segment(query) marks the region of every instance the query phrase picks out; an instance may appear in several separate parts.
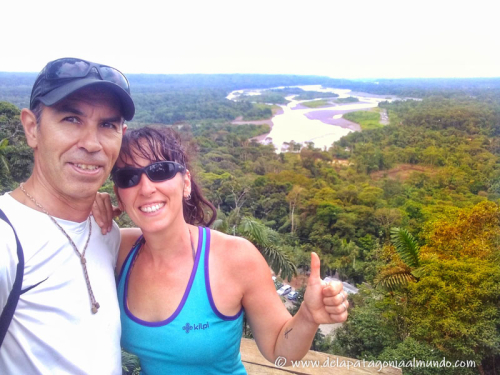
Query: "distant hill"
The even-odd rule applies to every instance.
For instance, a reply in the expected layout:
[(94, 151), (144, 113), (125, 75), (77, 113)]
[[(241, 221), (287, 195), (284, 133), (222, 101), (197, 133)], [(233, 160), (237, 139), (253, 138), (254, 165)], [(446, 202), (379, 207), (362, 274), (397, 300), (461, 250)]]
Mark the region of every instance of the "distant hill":
[[(132, 96), (145, 93), (150, 94), (170, 92), (180, 90), (206, 88), (223, 90), (228, 93), (237, 89), (268, 88), (280, 86), (311, 85), (322, 85), (330, 78), (319, 76), (279, 75), (247, 74), (215, 74), (211, 75), (201, 74), (127, 74), (131, 87)], [(38, 73), (22, 73), (0, 72), (0, 101), (8, 101), (21, 108), (28, 105), (32, 86)]]
[[(434, 96), (453, 98), (466, 98), (475, 97), (497, 102), (500, 95), (500, 78), (460, 79), (399, 79), (357, 80), (335, 79), (324, 76), (305, 75), (225, 74), (127, 74), (131, 87), (132, 95), (136, 104), (136, 115), (133, 122), (137, 125), (152, 123), (172, 124), (177, 123), (201, 123), (206, 121), (229, 122), (239, 117), (247, 119), (268, 119), (271, 115), (271, 108), (260, 107), (252, 103), (252, 97), (237, 102), (227, 100), (226, 97), (231, 91), (239, 89), (257, 89), (306, 85), (321, 85), (325, 87), (341, 88), (381, 95), (396, 95), (404, 97), (424, 98)], [(38, 73), (20, 73), (0, 72), (0, 101), (10, 102), (19, 108), (28, 107), (32, 86)]]
[[(177, 90), (205, 88), (223, 90), (228, 93), (237, 89), (269, 88), (281, 86), (314, 85), (322, 85), (326, 87), (342, 88), (382, 95), (395, 95), (420, 98), (435, 95), (449, 96), (466, 95), (473, 96), (498, 95), (500, 91), (500, 78), (473, 78), (383, 79), (359, 80), (336, 79), (324, 76), (306, 75), (224, 74), (127, 74), (131, 87), (132, 94), (173, 92)], [(31, 88), (38, 73), (24, 73), (0, 72), (0, 101), (8, 101), (20, 107), (28, 105)]]

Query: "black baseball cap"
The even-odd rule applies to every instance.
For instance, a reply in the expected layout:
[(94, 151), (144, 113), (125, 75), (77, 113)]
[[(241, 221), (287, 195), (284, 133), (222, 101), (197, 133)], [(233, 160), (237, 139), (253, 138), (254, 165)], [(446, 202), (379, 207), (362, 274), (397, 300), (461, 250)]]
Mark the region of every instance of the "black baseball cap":
[(49, 62), (39, 74), (34, 84), (31, 94), (30, 105), (30, 109), (34, 108), (39, 101), (47, 106), (52, 106), (78, 90), (91, 86), (108, 89), (116, 95), (120, 101), (122, 114), (125, 120), (131, 120), (135, 112), (135, 106), (130, 93), (130, 86), (126, 77), (118, 70), (109, 66), (95, 63), (76, 58), (63, 58)]

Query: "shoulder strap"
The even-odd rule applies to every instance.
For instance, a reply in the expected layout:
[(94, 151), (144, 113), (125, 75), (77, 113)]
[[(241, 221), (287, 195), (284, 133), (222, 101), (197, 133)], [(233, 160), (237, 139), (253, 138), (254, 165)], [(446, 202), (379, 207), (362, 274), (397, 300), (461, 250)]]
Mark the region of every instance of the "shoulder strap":
[(3, 309), (2, 313), (0, 316), (0, 347), (2, 343), (7, 331), (14, 314), (21, 293), (22, 283), (24, 272), (24, 259), (23, 250), (16, 232), (14, 228), (2, 210), (0, 208), (0, 218), (10, 225), (14, 233), (16, 240), (18, 261), (15, 280), (6, 304)]
[(136, 241), (132, 247), (129, 253), (126, 257), (122, 265), (118, 275), (116, 278), (116, 281), (117, 287), (121, 281), (123, 276), (125, 275), (125, 279), (128, 272), (128, 270), (135, 257), (135, 253), (139, 250), (139, 248), (146, 242), (142, 234)]

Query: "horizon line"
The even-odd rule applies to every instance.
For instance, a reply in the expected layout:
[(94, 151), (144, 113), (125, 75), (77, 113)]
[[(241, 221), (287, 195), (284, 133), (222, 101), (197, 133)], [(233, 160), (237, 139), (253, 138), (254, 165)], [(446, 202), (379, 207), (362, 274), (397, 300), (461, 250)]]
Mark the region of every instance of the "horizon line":
[[(309, 74), (287, 73), (191, 73), (128, 73), (124, 72), (125, 76), (134, 75), (174, 75), (178, 76), (189, 75), (198, 75), (202, 76), (219, 75), (224, 75), (228, 76), (233, 75), (255, 75), (278, 76), (287, 76), (310, 77), (317, 77), (342, 80), (368, 80), (372, 81), (379, 80), (394, 80), (417, 79), (500, 79), (500, 76), (491, 76), (487, 75), (481, 76), (414, 76), (392, 77), (385, 77), (381, 76), (375, 77), (338, 77), (321, 74)], [(6, 71), (0, 70), (0, 74), (4, 73), (7, 74), (39, 74), (39, 72), (25, 71)]]

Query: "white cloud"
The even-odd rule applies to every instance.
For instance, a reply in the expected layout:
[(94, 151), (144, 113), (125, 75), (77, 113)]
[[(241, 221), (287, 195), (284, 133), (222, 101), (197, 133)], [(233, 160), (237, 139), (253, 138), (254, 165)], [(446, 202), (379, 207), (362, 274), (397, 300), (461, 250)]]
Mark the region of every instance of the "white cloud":
[(3, 21), (0, 27), (3, 51), (0, 61), (0, 71), (38, 71), (50, 60), (65, 56), (74, 56), (108, 64), (128, 73), (274, 73), (319, 74), (339, 77), (484, 76), (500, 76), (500, 53), (497, 22), (494, 18), (496, 11), (488, 1), (461, 4), (455, 1), (336, 1), (283, 1), (279, 0), (225, 1), (158, 1), (147, 0), (128, 2), (93, 0), (76, 4), (57, 0), (15, 2), (11, 1), (2, 8)]

